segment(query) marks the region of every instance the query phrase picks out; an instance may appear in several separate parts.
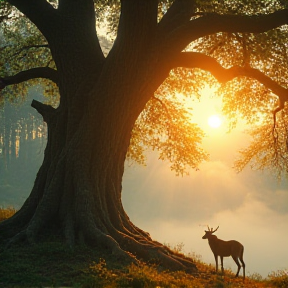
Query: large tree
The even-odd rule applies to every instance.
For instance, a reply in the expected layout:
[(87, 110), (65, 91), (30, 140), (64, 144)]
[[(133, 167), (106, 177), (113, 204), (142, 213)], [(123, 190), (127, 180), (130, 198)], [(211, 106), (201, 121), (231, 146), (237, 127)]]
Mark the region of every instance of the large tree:
[[(196, 168), (207, 156), (199, 146), (202, 134), (197, 126), (188, 122), (184, 111), (171, 94), (173, 90), (189, 94), (207, 81), (224, 83), (220, 90), (226, 98), (224, 109), (235, 120), (236, 111), (249, 121), (254, 121), (257, 113), (276, 115), (288, 99), (285, 66), (279, 67), (286, 58), (287, 35), (288, 11), (282, 1), (252, 1), (124, 0), (119, 1), (67, 0), (52, 1), (40, 0), (9, 0), (1, 2), (2, 41), (0, 49), (2, 62), (0, 84), (3, 96), (19, 92), (26, 87), (24, 83), (29, 80), (30, 85), (35, 84), (35, 79), (46, 79), (47, 91), (55, 91), (56, 84), (60, 97), (59, 106), (55, 107), (33, 100), (32, 105), (43, 117), (48, 127), (48, 140), (43, 162), (38, 173), (31, 193), (20, 210), (11, 218), (0, 224), (1, 241), (10, 244), (20, 241), (35, 242), (44, 232), (62, 234), (70, 246), (79, 241), (101, 248), (105, 248), (119, 256), (134, 259), (133, 255), (140, 259), (151, 260), (173, 269), (194, 268), (193, 263), (176, 255), (151, 239), (149, 235), (131, 223), (121, 204), (121, 185), (126, 155), (142, 163), (142, 150), (148, 146), (160, 150), (160, 158), (168, 158), (177, 172), (182, 173), (187, 165)], [(280, 144), (285, 142), (286, 113), (282, 113), (284, 123), (281, 127), (272, 121), (262, 124), (273, 126), (268, 137), (259, 139), (268, 147), (258, 148), (259, 155), (266, 155), (264, 166), (277, 158), (287, 170), (287, 148)], [(97, 22), (106, 20), (110, 25), (111, 33), (115, 33), (115, 40), (108, 54), (103, 52), (96, 29)], [(254, 157), (248, 148), (239, 169)], [(274, 98), (276, 94), (279, 100), (278, 108)], [(277, 154), (276, 147), (283, 149)], [(186, 78), (185, 86), (181, 81)]]

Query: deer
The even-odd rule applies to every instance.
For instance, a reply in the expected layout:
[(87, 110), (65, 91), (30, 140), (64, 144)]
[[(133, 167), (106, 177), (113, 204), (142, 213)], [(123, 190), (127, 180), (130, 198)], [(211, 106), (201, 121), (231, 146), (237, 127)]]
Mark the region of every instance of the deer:
[(218, 230), (219, 226), (214, 230), (208, 226), (208, 231), (205, 230), (205, 235), (201, 238), (204, 239), (208, 239), (208, 242), (211, 249), (214, 255), (216, 264), (216, 273), (218, 273), (218, 256), (220, 256), (221, 262), (221, 268), (222, 274), (224, 274), (223, 261), (223, 257), (227, 257), (232, 256), (233, 260), (234, 260), (238, 267), (238, 270), (235, 276), (236, 277), (238, 277), (241, 266), (238, 259), (241, 261), (243, 269), (243, 280), (245, 280), (245, 264), (243, 260), (244, 246), (239, 242), (235, 240), (225, 241), (217, 238), (217, 236), (212, 234), (214, 233)]

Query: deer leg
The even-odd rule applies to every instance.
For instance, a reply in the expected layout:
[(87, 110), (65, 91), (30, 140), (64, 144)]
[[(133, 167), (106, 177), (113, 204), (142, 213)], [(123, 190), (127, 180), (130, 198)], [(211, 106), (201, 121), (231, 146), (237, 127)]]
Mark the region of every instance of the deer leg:
[(238, 269), (235, 277), (238, 277), (240, 269), (241, 269), (241, 266), (238, 260), (238, 257), (232, 256), (233, 260), (234, 260), (238, 267)]
[(239, 258), (242, 264), (243, 270), (243, 279), (245, 279), (245, 264), (242, 257)]
[(220, 256), (221, 262), (221, 270), (222, 274), (224, 274), (224, 270), (223, 261), (223, 256)]
[(218, 271), (218, 255), (214, 254), (214, 256), (216, 264), (216, 274)]

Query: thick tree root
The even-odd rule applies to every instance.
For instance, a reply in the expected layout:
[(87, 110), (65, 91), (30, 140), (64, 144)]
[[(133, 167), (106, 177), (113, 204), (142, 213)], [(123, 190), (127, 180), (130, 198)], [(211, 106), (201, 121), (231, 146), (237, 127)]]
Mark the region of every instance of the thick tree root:
[(176, 253), (158, 242), (147, 239), (142, 238), (142, 241), (140, 242), (132, 238), (130, 238), (128, 246), (124, 244), (127, 250), (129, 251), (138, 258), (145, 262), (149, 262), (151, 263), (160, 265), (162, 268), (171, 270), (175, 271), (180, 270), (190, 272), (196, 271), (196, 267), (192, 260), (182, 255)]
[[(108, 254), (112, 254), (121, 263), (139, 263), (139, 261), (158, 265), (162, 269), (175, 271), (180, 270), (192, 273), (198, 270), (192, 260), (172, 251), (160, 243), (151, 239), (150, 235), (137, 227), (130, 221), (122, 206), (118, 189), (122, 189), (105, 179), (99, 179), (94, 183), (89, 177), (90, 173), (86, 169), (90, 165), (83, 163), (84, 156), (80, 157), (81, 161), (77, 162), (77, 167), (67, 165), (64, 153), (57, 161), (47, 171), (46, 184), (37, 186), (42, 188), (33, 200), (38, 199), (38, 204), (33, 203), (29, 216), (19, 226), (19, 217), (12, 218), (0, 223), (0, 238), (2, 232), (7, 241), (7, 247), (23, 242), (33, 244), (41, 239), (41, 235), (59, 235), (59, 231), (71, 248), (77, 243), (86, 244)], [(106, 188), (109, 192), (109, 197), (103, 193)], [(19, 216), (22, 213), (20, 209)]]
[[(125, 244), (121, 247), (116, 240), (110, 236), (104, 234), (100, 231), (97, 231), (94, 236), (94, 242), (97, 248), (104, 248), (119, 259), (121, 261), (128, 263), (136, 263), (140, 260), (144, 262), (158, 265), (160, 269), (165, 269), (173, 271), (185, 271), (191, 273), (196, 272), (196, 266), (193, 261), (170, 250), (161, 244), (157, 242), (155, 242), (142, 238), (142, 243), (126, 235), (121, 242)], [(91, 241), (91, 234), (90, 239)]]
[[(119, 262), (127, 265), (132, 263), (136, 264), (141, 263), (138, 261), (158, 265), (159, 268), (163, 270), (179, 271), (179, 270), (193, 273), (197, 270), (193, 261), (172, 251), (158, 242), (146, 238), (142, 236), (141, 242), (134, 239), (130, 236), (124, 235), (121, 233), (118, 234), (118, 240), (122, 237), (121, 241), (117, 241), (109, 235), (102, 232), (94, 226), (95, 229), (83, 230), (83, 238), (88, 245), (94, 247), (93, 249), (97, 249), (108, 254), (112, 254)], [(14, 245), (25, 242), (29, 244), (35, 244), (35, 238), (31, 238), (27, 229), (25, 229), (13, 236), (7, 243), (6, 248), (8, 248)], [(138, 240), (140, 237), (138, 234)], [(121, 242), (122, 245), (118, 245)]]

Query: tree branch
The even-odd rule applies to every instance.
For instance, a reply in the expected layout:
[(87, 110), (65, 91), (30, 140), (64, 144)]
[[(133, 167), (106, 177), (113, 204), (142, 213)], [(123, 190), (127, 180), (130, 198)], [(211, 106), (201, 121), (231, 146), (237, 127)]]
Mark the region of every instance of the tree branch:
[(202, 37), (219, 32), (244, 33), (261, 33), (279, 27), (288, 23), (288, 9), (283, 9), (270, 14), (249, 16), (235, 15), (228, 15), (210, 14), (194, 19), (172, 31), (168, 37), (167, 47), (171, 47), (170, 49), (176, 52), (180, 52), (190, 43)]
[(142, 47), (143, 43), (147, 43), (147, 39), (152, 37), (156, 35), (157, 16), (158, 6), (158, 0), (121, 0), (121, 12), (117, 37), (121, 39), (126, 45), (128, 47), (134, 46), (133, 50), (135, 50), (135, 45)]
[[(73, 1), (69, 0), (59, 0), (58, 10), (60, 17), (66, 18), (62, 26), (64, 35), (72, 38), (76, 38), (79, 36), (74, 33), (80, 31), (85, 31), (84, 35), (80, 32), (82, 37), (84, 36), (88, 38), (89, 42), (85, 39), (84, 40), (80, 39), (77, 41), (82, 41), (88, 45), (86, 52), (82, 52), (84, 55), (91, 52), (93, 50), (92, 54), (96, 56), (98, 60), (98, 64), (102, 65), (105, 57), (102, 51), (100, 43), (96, 31), (96, 21), (94, 5), (94, 0), (83, 0), (79, 1), (77, 0)], [(74, 28), (75, 23), (77, 23), (77, 29)], [(72, 35), (68, 33), (72, 31)]]
[(96, 22), (94, 6), (94, 1), (92, 0), (83, 0), (79, 1), (77, 0), (73, 1), (69, 0), (59, 0), (58, 10), (61, 16), (67, 17), (66, 18), (66, 20), (69, 24), (69, 21), (67, 21), (67, 18), (75, 22), (79, 21), (78, 25), (83, 25), (88, 28), (89, 26), (89, 31), (92, 27), (95, 28), (95, 22)]
[(52, 116), (53, 118), (54, 113), (56, 110), (56, 109), (49, 105), (44, 104), (34, 99), (33, 100), (31, 104), (31, 107), (35, 108), (40, 115), (42, 115), (44, 121), (48, 124)]
[(170, 32), (174, 30), (176, 28), (188, 22), (191, 18), (195, 11), (195, 0), (188, 1), (184, 0), (175, 0), (163, 17), (159, 23), (158, 25), (160, 34)]
[(44, 36), (47, 40), (56, 31), (52, 27), (58, 23), (59, 23), (57, 15), (57, 10), (50, 4), (45, 0), (7, 0), (7, 2), (16, 7), (20, 11), (24, 14), (34, 23)]
[[(52, 57), (58, 69), (58, 73), (64, 74), (67, 67), (74, 65), (78, 68), (79, 74), (84, 75), (89, 70), (96, 74), (100, 72), (105, 59), (96, 33), (94, 4), (93, 0), (87, 0), (79, 1), (73, 0), (69, 1), (65, 0), (60, 1), (57, 9), (55, 8), (45, 0), (7, 0), (29, 18), (37, 27), (46, 39), (50, 48)], [(71, 50), (71, 45), (75, 46)], [(76, 49), (75, 45), (78, 45)]]
[(171, 62), (171, 67), (174, 68), (178, 67), (193, 68), (199, 68), (210, 72), (219, 82), (224, 83), (231, 80), (236, 77), (243, 76), (256, 79), (257, 80), (268, 88), (276, 95), (279, 97), (279, 107), (273, 112), (275, 113), (279, 111), (284, 107), (284, 103), (288, 101), (288, 89), (283, 87), (259, 70), (254, 68), (249, 67), (245, 67), (235, 66), (227, 69), (222, 67), (215, 59), (211, 57), (204, 54), (193, 52), (183, 52), (178, 54)]
[[(12, 58), (18, 55), (24, 51), (27, 51), (34, 48), (48, 48), (49, 50), (49, 45), (47, 44), (40, 44), (36, 45), (29, 45), (21, 47), (18, 51), (11, 55), (11, 56), (7, 59)], [(7, 47), (6, 45), (3, 50)]]
[(168, 118), (169, 118), (170, 122), (172, 120), (171, 117), (171, 116), (167, 107), (164, 102), (160, 99), (156, 97), (154, 96), (156, 95), (152, 95), (151, 99), (152, 98), (154, 100), (159, 102), (164, 109), (166, 113)]
[(22, 71), (12, 76), (10, 76), (2, 78), (0, 76), (0, 90), (4, 89), (7, 86), (15, 84), (18, 84), (22, 82), (37, 78), (45, 78), (50, 80), (58, 84), (59, 78), (58, 80), (58, 75), (57, 71), (51, 68), (47, 67), (41, 67), (37, 68), (33, 68), (28, 70)]
[[(92, 17), (95, 16), (90, 13), (94, 11), (94, 1), (92, 0), (83, 0), (79, 1), (77, 0), (73, 1), (69, 0), (59, 0), (58, 10), (62, 12), (63, 11), (65, 10), (64, 14), (65, 13), (70, 13), (74, 14), (80, 11), (86, 13), (84, 12), (91, 14), (91, 15)], [(74, 9), (77, 8), (79, 9)]]

